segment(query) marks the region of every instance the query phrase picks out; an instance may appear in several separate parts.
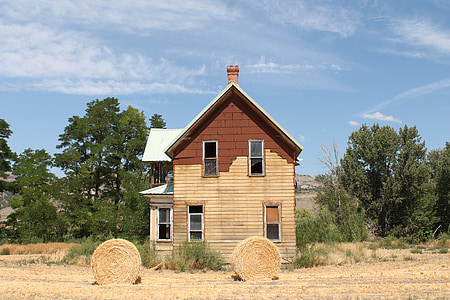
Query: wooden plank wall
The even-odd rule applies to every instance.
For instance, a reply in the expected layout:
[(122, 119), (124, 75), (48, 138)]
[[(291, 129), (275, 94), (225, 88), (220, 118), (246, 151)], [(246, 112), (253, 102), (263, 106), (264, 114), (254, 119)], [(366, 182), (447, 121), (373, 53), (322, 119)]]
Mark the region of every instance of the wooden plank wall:
[(281, 242), (276, 242), (283, 257), (292, 257), (295, 253), (296, 248), (295, 225), (294, 165), (288, 162), (277, 153), (265, 148), (265, 177), (248, 177), (248, 156), (238, 156), (232, 163), (228, 172), (220, 172), (219, 176), (214, 178), (202, 177), (202, 165), (174, 165), (174, 245), (188, 240), (187, 205), (204, 205), (204, 230), (205, 238), (212, 249), (221, 251), (229, 263), (232, 251), (239, 242), (250, 236), (264, 236), (264, 204), (281, 204)]

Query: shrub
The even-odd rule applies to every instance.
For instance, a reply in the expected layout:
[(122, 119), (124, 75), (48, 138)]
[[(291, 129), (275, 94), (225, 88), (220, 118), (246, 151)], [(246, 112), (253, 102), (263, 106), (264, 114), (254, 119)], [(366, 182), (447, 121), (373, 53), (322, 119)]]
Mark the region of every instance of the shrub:
[(297, 247), (302, 248), (311, 243), (318, 242), (339, 242), (341, 238), (336, 222), (335, 216), (327, 209), (322, 209), (313, 215), (305, 209), (301, 209), (296, 211), (296, 233)]
[(78, 264), (80, 263), (85, 265), (89, 265), (91, 256), (95, 250), (101, 242), (96, 240), (92, 237), (88, 237), (83, 239), (80, 245), (76, 245), (69, 249), (69, 250), (64, 257), (63, 260), (64, 263), (73, 264)]
[(386, 249), (404, 249), (408, 247), (403, 239), (399, 239), (393, 236), (388, 236), (378, 241), (379, 246)]
[(365, 217), (363, 212), (358, 212), (356, 207), (348, 205), (343, 205), (343, 209), (342, 214), (338, 222), (338, 226), (342, 241), (347, 242), (356, 242), (363, 241), (368, 239), (368, 230), (365, 223)]
[(199, 269), (203, 269), (220, 270), (225, 263), (225, 261), (220, 252), (209, 250), (208, 245), (206, 241), (190, 242), (187, 241), (182, 244), (174, 248), (170, 256), (167, 257), (167, 261), (169, 269), (174, 269), (179, 270), (183, 272), (188, 270)]
[(300, 254), (295, 257), (293, 263), (292, 263), (294, 268), (305, 268), (325, 265), (328, 257), (328, 251), (324, 248), (317, 248), (313, 247), (311, 248), (305, 247), (301, 250)]
[(142, 244), (136, 244), (136, 246), (140, 254), (143, 266), (150, 268), (156, 266), (161, 263), (161, 259), (156, 249), (156, 245), (154, 241), (152, 242), (148, 241)]
[(2, 249), (0, 255), (10, 255), (10, 251), (8, 247), (6, 247)]

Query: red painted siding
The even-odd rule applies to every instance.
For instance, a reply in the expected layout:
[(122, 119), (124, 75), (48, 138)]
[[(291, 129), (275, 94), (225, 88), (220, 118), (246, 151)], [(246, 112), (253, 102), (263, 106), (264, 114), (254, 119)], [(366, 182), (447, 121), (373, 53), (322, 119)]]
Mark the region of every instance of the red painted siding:
[(282, 157), (290, 163), (295, 163), (294, 150), (289, 147), (267, 123), (267, 120), (264, 120), (257, 116), (247, 103), (243, 101), (240, 97), (233, 95), (228, 99), (210, 115), (207, 122), (200, 125), (196, 131), (182, 147), (181, 151), (173, 154), (173, 161), (174, 165), (185, 165), (202, 164), (202, 142), (205, 140), (218, 140), (219, 172), (228, 171), (233, 160), (238, 156), (248, 156), (248, 139), (263, 139), (265, 148), (278, 153)]

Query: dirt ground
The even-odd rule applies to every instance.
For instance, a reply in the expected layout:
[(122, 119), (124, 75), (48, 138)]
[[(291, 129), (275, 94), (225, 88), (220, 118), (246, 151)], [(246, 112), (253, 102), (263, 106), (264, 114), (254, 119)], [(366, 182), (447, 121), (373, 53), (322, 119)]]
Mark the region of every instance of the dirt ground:
[(0, 255), (0, 299), (450, 299), (450, 254), (429, 253), (415, 254), (408, 250), (388, 250), (380, 249), (376, 260), (369, 262), (341, 265), (331, 265), (292, 271), (284, 270), (278, 275), (279, 279), (268, 282), (249, 282), (235, 281), (232, 277), (233, 271), (183, 273), (166, 270), (158, 271), (142, 269), (142, 283), (134, 285), (125, 285), (105, 286), (93, 285), (94, 278), (89, 267), (59, 264), (52, 263), (61, 259), (63, 254), (59, 253), (48, 255)]

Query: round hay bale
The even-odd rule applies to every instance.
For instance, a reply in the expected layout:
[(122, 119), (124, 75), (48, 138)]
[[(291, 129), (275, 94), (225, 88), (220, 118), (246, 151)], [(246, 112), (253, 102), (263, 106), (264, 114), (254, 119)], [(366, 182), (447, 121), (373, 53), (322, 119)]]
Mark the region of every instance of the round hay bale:
[(94, 252), (91, 258), (91, 267), (97, 284), (101, 285), (112, 284), (132, 284), (140, 282), (141, 260), (140, 255), (135, 245), (127, 240), (119, 239), (111, 239), (99, 245)]
[(276, 274), (280, 271), (281, 261), (281, 256), (277, 246), (273, 242), (266, 238), (260, 237), (249, 237), (238, 244), (233, 251), (231, 259), (234, 272), (243, 280), (270, 280), (274, 279)]

